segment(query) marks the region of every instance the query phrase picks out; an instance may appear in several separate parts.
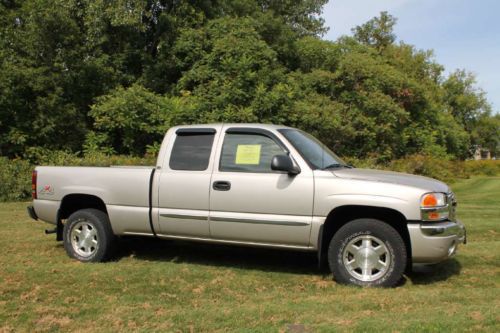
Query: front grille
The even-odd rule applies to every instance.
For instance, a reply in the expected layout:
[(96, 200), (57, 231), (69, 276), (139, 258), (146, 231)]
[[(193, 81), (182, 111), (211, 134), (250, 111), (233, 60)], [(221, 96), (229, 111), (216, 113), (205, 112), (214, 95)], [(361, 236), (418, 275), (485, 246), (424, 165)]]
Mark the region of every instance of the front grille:
[(456, 198), (453, 192), (451, 192), (447, 194), (447, 203), (449, 206), (449, 220), (454, 221), (455, 221), (456, 209), (457, 203)]

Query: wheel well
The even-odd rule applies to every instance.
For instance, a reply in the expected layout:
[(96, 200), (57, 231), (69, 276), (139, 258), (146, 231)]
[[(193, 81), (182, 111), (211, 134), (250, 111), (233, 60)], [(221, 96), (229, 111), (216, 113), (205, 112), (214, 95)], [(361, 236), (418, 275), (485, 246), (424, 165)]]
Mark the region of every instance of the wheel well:
[(99, 210), (107, 214), (106, 206), (102, 200), (96, 196), (84, 194), (71, 194), (64, 197), (61, 203), (59, 210), (59, 219), (66, 219), (73, 213), (81, 209), (94, 208)]
[(409, 261), (407, 266), (411, 267), (411, 243), (406, 220), (403, 214), (396, 210), (382, 207), (377, 207), (354, 205), (348, 205), (335, 208), (328, 215), (323, 226), (320, 242), (320, 254), (319, 252), (320, 263), (326, 258), (329, 244), (333, 236), (342, 226), (355, 219), (364, 218), (371, 218), (383, 221), (393, 227), (400, 235), (405, 243)]

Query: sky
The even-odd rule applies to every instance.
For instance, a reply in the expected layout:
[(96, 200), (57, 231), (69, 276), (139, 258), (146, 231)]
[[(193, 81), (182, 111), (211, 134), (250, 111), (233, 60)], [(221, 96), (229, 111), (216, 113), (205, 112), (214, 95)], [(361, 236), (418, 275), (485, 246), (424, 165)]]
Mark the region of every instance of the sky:
[(329, 40), (335, 40), (342, 35), (351, 35), (351, 28), (364, 23), (382, 11), (386, 11), (397, 18), (397, 23), (394, 30), (399, 40), (413, 45), (419, 49), (434, 50), (435, 59), (437, 63), (444, 65), (446, 74), (457, 69), (464, 69), (475, 74), (477, 79), (477, 86), (485, 91), (488, 100), (493, 106), (494, 113), (500, 113), (500, 0), (330, 0), (323, 10), (325, 25), (331, 29), (323, 38)]

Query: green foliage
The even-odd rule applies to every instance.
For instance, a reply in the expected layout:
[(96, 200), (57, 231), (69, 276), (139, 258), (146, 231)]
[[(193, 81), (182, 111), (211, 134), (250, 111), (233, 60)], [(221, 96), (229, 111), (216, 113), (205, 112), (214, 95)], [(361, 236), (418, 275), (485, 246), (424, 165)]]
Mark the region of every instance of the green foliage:
[(135, 84), (128, 88), (119, 87), (109, 94), (97, 98), (89, 114), (93, 118), (95, 131), (88, 132), (83, 152), (89, 153), (98, 152), (108, 154), (118, 153), (123, 154), (130, 154), (143, 157), (149, 145), (158, 145), (169, 127), (190, 121), (193, 117), (194, 105), (190, 104), (190, 100), (164, 96), (151, 92), (139, 84)]
[[(109, 155), (99, 152), (88, 153), (82, 156), (66, 151), (54, 151), (41, 148), (30, 148), (23, 159), (9, 159), (0, 156), (0, 201), (8, 201), (27, 200), (31, 195), (31, 172), (36, 165), (49, 166), (97, 166), (101, 167), (134, 165), (147, 166), (155, 165), (159, 145), (149, 145), (145, 157), (139, 157), (123, 155)], [(344, 158), (348, 163), (358, 168), (366, 168), (396, 171), (432, 177), (447, 182), (453, 182), (462, 178), (468, 178), (475, 175), (500, 176), (500, 161), (496, 160), (472, 161), (474, 160), (464, 161), (445, 159), (429, 155), (411, 155), (403, 158), (387, 162), (382, 162), (376, 158), (361, 159), (353, 157)]]
[(0, 202), (5, 201), (11, 201), (26, 200), (31, 197), (31, 173), (34, 169), (36, 165), (51, 166), (97, 166), (102, 167), (130, 165), (151, 166), (155, 165), (156, 159), (156, 155), (148, 155), (142, 158), (133, 156), (119, 155), (108, 155), (96, 152), (79, 156), (73, 153), (66, 151), (55, 151), (42, 148), (31, 148), (26, 152), (25, 159), (9, 159), (5, 157), (0, 157)]
[[(208, 26), (196, 31), (188, 31), (180, 37), (175, 46), (178, 53), (177, 58), (187, 55), (183, 58), (194, 59), (192, 63), (184, 65), (190, 68), (179, 81), (177, 89), (189, 98), (194, 99), (198, 107), (198, 119), (202, 122), (230, 121), (235, 122), (245, 122), (268, 121), (273, 115), (271, 110), (259, 109), (260, 104), (266, 104), (264, 93), (277, 89), (284, 69), (276, 62), (276, 52), (262, 40), (256, 29), (258, 22), (250, 18), (242, 19), (225, 18), (211, 22)], [(204, 36), (199, 38), (195, 36)]]
[(28, 161), (19, 159), (9, 159), (5, 157), (0, 157), (0, 201), (14, 201), (28, 199), (31, 195), (31, 175), (32, 167)]
[(166, 129), (172, 125), (214, 122), (257, 122), (290, 125), (310, 132), (356, 165), (393, 169), (447, 180), (472, 174), (498, 174), (497, 162), (460, 163), (478, 146), (488, 149), (496, 156), (500, 148), (500, 116), (494, 115), (483, 91), (477, 87), (474, 76), (461, 69), (445, 78), (443, 67), (435, 62), (432, 51), (423, 51), (404, 43), (395, 44), (394, 26), (397, 19), (385, 12), (353, 30), (354, 37), (343, 37), (333, 42), (319, 39), (326, 29), (320, 16), (325, 0), (286, 1), (262, 0), (213, 1), (141, 0), (85, 1), (68, 0), (1, 1), (0, 6), (0, 145), (1, 168), (0, 200), (26, 198), (29, 194), (29, 171), (32, 165), (70, 165), (153, 164)]
[(469, 161), (465, 161), (465, 169), (468, 174), (474, 175), (478, 175), (495, 176), (500, 175), (500, 160), (481, 160), (477, 161), (471, 160), (467, 160)]
[(53, 151), (39, 148), (29, 150), (25, 160), (30, 162), (33, 167), (36, 165), (47, 166), (98, 166), (105, 167), (123, 165), (130, 165), (151, 166), (155, 164), (156, 160), (156, 156), (139, 157), (127, 155), (109, 155), (98, 152), (87, 153), (82, 156), (66, 151)]
[(449, 76), (443, 85), (446, 94), (445, 99), (452, 115), (458, 121), (468, 130), (471, 131), (480, 115), (490, 112), (491, 107), (488, 103), (485, 97), (485, 93), (481, 90), (475, 87), (476, 81), (474, 75), (463, 70), (457, 70)]
[(92, 132), (87, 136), (86, 151), (99, 151), (100, 147), (105, 146), (109, 152), (118, 151), (116, 152), (138, 155), (144, 155), (147, 143), (160, 140), (170, 125), (170, 115), (172, 107), (169, 102), (168, 98), (161, 96), (149, 91), (140, 85), (135, 84), (126, 89), (119, 87), (107, 95), (102, 96), (96, 99), (96, 103), (92, 107), (90, 114), (94, 120), (94, 126), (97, 132)]
[(325, 0), (286, 1), (262, 0), (212, 1), (142, 0), (84, 1), (68, 0), (3, 1), (0, 6), (0, 155), (10, 157), (29, 156), (35, 151), (65, 151), (69, 154), (102, 155), (124, 154), (142, 157), (156, 152), (166, 129), (171, 126), (186, 123), (227, 122), (252, 122), (277, 123), (299, 127), (316, 135), (339, 154), (383, 163), (415, 154), (464, 159), (479, 145), (494, 153), (498, 152), (500, 139), (498, 116), (492, 116), (491, 107), (476, 84), (474, 76), (461, 69), (445, 78), (442, 66), (435, 62), (431, 51), (422, 51), (403, 43), (396, 44), (393, 28), (397, 19), (385, 12), (353, 30), (354, 35), (332, 42), (319, 39), (326, 29), (320, 16)]
[(362, 168), (389, 170), (425, 176), (441, 180), (448, 183), (478, 175), (495, 176), (500, 175), (500, 161), (496, 160), (478, 160), (480, 161), (470, 160), (464, 161), (444, 158), (431, 155), (410, 155), (403, 158), (390, 161), (385, 163), (381, 163), (375, 159), (368, 159), (346, 158), (347, 162), (355, 167)]
[(334, 71), (336, 68), (341, 55), (341, 50), (338, 44), (318, 39), (317, 38), (308, 36), (300, 39), (296, 41), (295, 46), (299, 63), (299, 70), (306, 73), (316, 70)]
[(437, 157), (421, 155), (412, 155), (398, 160), (393, 161), (388, 165), (391, 170), (414, 174), (421, 175), (441, 180), (445, 182), (451, 182), (460, 178), (467, 178), (471, 176), (465, 169), (464, 161), (450, 160)]
[(473, 143), (476, 143), (474, 147), (479, 146), (488, 149), (493, 156), (500, 157), (500, 114), (498, 114), (491, 116), (488, 114), (481, 114), (478, 118), (475, 126), (471, 135)]
[(380, 17), (376, 17), (363, 24), (352, 29), (354, 36), (358, 41), (367, 45), (372, 46), (380, 50), (394, 43), (397, 38), (393, 32), (393, 28), (397, 21), (395, 18), (384, 11), (380, 13)]

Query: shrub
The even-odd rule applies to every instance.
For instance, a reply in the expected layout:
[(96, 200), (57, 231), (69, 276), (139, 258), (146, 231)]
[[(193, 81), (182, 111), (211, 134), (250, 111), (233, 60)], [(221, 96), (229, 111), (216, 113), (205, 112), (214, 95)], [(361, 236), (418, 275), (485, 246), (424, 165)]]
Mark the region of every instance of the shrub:
[(352, 157), (345, 158), (346, 162), (360, 168), (366, 168), (390, 170), (395, 171), (425, 176), (437, 179), (446, 182), (452, 182), (458, 179), (468, 178), (475, 175), (482, 175), (493, 176), (500, 175), (500, 161), (495, 160), (467, 161), (454, 160), (443, 157), (439, 157), (428, 155), (409, 155), (409, 156), (386, 163), (380, 162), (375, 158), (363, 159), (352, 158)]
[[(29, 150), (24, 159), (9, 159), (5, 157), (0, 157), (0, 201), (29, 200), (31, 193), (31, 172), (36, 165), (51, 166), (95, 166), (106, 167), (114, 165), (128, 165), (151, 166), (155, 165), (156, 157), (155, 151), (159, 148), (155, 146), (150, 148), (152, 152), (143, 157), (138, 157), (123, 155), (107, 155), (103, 153), (88, 153), (83, 156), (63, 151), (51, 151), (38, 148)], [(345, 158), (346, 162), (358, 168), (365, 168), (390, 170), (426, 176), (438, 179), (445, 182), (452, 182), (461, 178), (467, 178), (473, 175), (482, 175), (493, 176), (500, 175), (500, 161), (491, 160), (477, 161), (459, 161), (425, 155), (412, 155), (388, 162), (380, 162), (375, 157), (364, 159), (349, 157)]]
[(500, 160), (480, 160), (478, 161), (472, 160), (465, 162), (465, 167), (467, 171), (471, 174), (476, 175), (484, 175), (493, 176), (500, 175)]
[(12, 201), (23, 200), (29, 198), (31, 194), (31, 172), (33, 168), (28, 161), (17, 159), (10, 160), (5, 157), (0, 157), (0, 201)]
[(350, 165), (351, 165), (357, 168), (372, 169), (388, 169), (383, 164), (378, 162), (375, 158), (369, 158), (361, 159), (354, 157), (343, 157), (344, 161)]
[(5, 157), (0, 157), (0, 201), (9, 201), (26, 200), (30, 198), (31, 194), (31, 172), (37, 165), (48, 166), (95, 166), (106, 167), (114, 165), (135, 165), (146, 166), (155, 164), (156, 157), (150, 155), (144, 158), (121, 155), (114, 155), (112, 156), (99, 153), (88, 154), (84, 156), (80, 157), (78, 155), (63, 151), (52, 151), (41, 149), (32, 149), (27, 152), (26, 159), (9, 159)]
[(465, 166), (463, 161), (451, 160), (431, 156), (421, 155), (413, 155), (393, 161), (389, 163), (389, 168), (393, 170), (403, 172), (431, 177), (446, 182), (451, 182), (459, 178), (468, 178), (469, 174), (465, 171)]
[(32, 165), (49, 166), (100, 166), (105, 167), (115, 165), (138, 165), (143, 166), (154, 165), (157, 157), (149, 154), (145, 157), (140, 157), (124, 155), (110, 155), (100, 152), (87, 153), (82, 156), (77, 154), (64, 151), (53, 151), (40, 148), (29, 149), (25, 157)]

